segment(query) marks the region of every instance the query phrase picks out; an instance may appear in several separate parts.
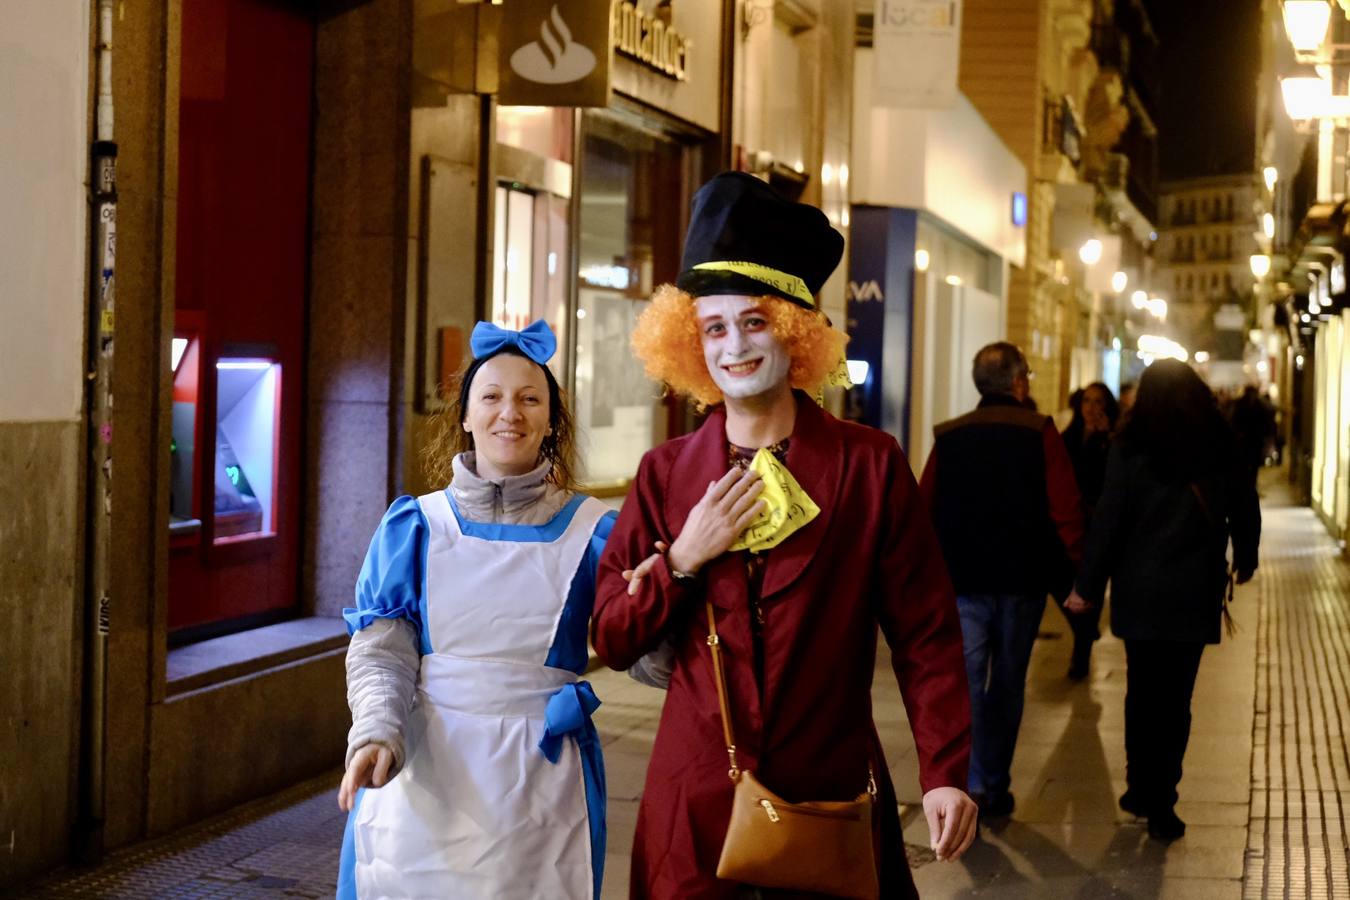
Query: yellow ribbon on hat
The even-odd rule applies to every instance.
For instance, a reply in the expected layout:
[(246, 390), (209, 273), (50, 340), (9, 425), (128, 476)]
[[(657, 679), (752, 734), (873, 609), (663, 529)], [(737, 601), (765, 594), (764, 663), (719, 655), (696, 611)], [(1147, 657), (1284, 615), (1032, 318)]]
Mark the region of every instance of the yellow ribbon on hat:
[(727, 271), (756, 280), (799, 300), (811, 308), (815, 308), (815, 300), (803, 279), (798, 276), (756, 263), (745, 261), (712, 261), (695, 265), (692, 269), (702, 271)]
[(760, 497), (765, 503), (765, 509), (742, 533), (730, 549), (734, 551), (745, 550), (755, 553), (766, 551), (778, 545), (817, 516), (821, 510), (806, 493), (784, 465), (767, 448), (760, 448), (749, 466), (760, 475), (764, 486)]

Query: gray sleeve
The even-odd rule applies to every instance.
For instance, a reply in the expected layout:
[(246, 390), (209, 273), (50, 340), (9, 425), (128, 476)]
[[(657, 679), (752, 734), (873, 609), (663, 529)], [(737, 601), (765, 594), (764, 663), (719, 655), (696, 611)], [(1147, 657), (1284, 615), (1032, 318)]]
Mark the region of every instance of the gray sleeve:
[(675, 649), (668, 639), (663, 641), (658, 647), (642, 657), (627, 670), (628, 675), (639, 683), (664, 690), (668, 688), (675, 661)]
[(356, 751), (369, 743), (380, 743), (390, 748), (395, 757), (390, 777), (404, 764), (404, 729), (414, 700), (421, 656), (415, 626), (408, 619), (379, 617), (353, 635), (346, 657), (348, 703), (352, 713), (353, 722), (349, 735), (345, 765), (349, 765)]

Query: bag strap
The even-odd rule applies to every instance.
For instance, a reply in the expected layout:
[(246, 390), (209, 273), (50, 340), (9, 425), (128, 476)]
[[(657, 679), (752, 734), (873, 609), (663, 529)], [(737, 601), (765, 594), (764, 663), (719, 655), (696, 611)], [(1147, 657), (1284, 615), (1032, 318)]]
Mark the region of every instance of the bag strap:
[(714, 604), (708, 598), (707, 603), (708, 632), (707, 642), (710, 648), (725, 741), (730, 765), (728, 776), (734, 782), (739, 781), (740, 771), (737, 758), (735, 742), (730, 715), (729, 702), (719, 638), (716, 629)]
[[(741, 770), (739, 766), (731, 720), (724, 665), (721, 653), (720, 640), (716, 630), (715, 617), (715, 607), (709, 598), (706, 603), (708, 623), (708, 632), (707, 642), (710, 649), (725, 741), (730, 767), (727, 775), (733, 783), (740, 781)], [(867, 792), (875, 801), (878, 791), (872, 766), (869, 761)]]

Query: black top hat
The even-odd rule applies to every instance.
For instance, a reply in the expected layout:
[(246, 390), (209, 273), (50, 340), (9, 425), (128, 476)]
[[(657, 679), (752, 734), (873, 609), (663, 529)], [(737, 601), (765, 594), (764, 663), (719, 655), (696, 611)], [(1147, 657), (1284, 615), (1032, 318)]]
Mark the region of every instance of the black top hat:
[(704, 184), (695, 194), (677, 287), (695, 297), (714, 294), (775, 295), (814, 310), (814, 297), (841, 260), (845, 238), (831, 226), (825, 214), (816, 207), (786, 200), (766, 183), (744, 172), (723, 172)]

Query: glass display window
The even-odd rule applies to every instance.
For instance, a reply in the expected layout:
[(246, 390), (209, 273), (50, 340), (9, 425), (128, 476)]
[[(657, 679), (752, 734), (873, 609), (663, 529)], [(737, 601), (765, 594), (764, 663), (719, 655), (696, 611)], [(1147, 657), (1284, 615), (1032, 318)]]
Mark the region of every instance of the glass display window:
[(176, 543), (193, 538), (200, 532), (202, 524), (196, 501), (197, 475), (195, 463), (198, 438), (198, 413), (202, 342), (198, 330), (185, 324), (177, 327), (171, 341), (172, 394), (170, 460), (170, 539)]
[(631, 352), (627, 341), (656, 284), (673, 280), (678, 273), (685, 147), (676, 141), (605, 114), (595, 113), (586, 115), (581, 186), (574, 401), (586, 481), (592, 485), (624, 483), (633, 476), (643, 453), (667, 437), (668, 423), (660, 386), (647, 378), (642, 365)]
[(535, 250), (534, 245), (535, 195), (531, 192), (499, 184), (495, 192), (495, 235), (494, 248), (492, 321), (499, 326), (513, 330), (523, 329), (532, 319)]

